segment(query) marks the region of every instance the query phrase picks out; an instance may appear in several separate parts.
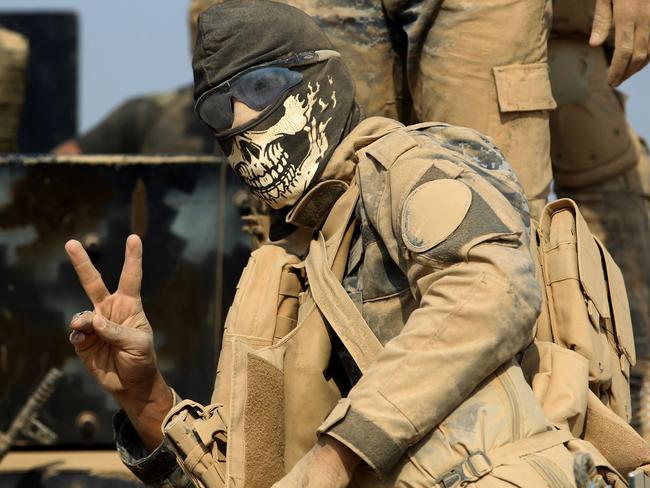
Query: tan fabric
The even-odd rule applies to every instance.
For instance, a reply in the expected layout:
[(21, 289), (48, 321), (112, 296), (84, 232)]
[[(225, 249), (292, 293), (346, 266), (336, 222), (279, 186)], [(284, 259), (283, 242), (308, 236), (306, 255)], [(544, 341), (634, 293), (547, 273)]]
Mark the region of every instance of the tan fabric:
[[(557, 0), (554, 5), (553, 31), (549, 45), (549, 59), (553, 92), (559, 107), (551, 115), (552, 158), (558, 196), (571, 198), (577, 202), (592, 231), (604, 244), (622, 270), (627, 287), (635, 336), (636, 350), (640, 358), (650, 358), (650, 214), (647, 197), (650, 193), (650, 163), (647, 152), (626, 120), (622, 95), (607, 85), (607, 59), (603, 48), (589, 48), (588, 41), (592, 25), (595, 0)], [(645, 430), (650, 434), (650, 423)]]
[(625, 287), (620, 272), (605, 249), (592, 236), (575, 203), (569, 200), (558, 200), (548, 205), (543, 213), (541, 222), (542, 240), (542, 264), (550, 317), (550, 330), (543, 330), (539, 323), (537, 335), (540, 340), (552, 341), (581, 355), (589, 361), (589, 388), (608, 406), (622, 418), (629, 421), (631, 417), (629, 385), (629, 369), (636, 361), (629, 310), (626, 305)]
[(310, 289), (316, 304), (336, 333), (342, 340), (344, 345), (362, 372), (367, 370), (383, 349), (382, 345), (366, 324), (361, 314), (348, 296), (338, 280), (327, 266), (327, 251), (325, 241), (321, 233), (317, 239), (313, 240), (306, 261), (306, 268), (307, 274), (310, 279)]
[(546, 416), (555, 426), (572, 432), (574, 436), (579, 437), (583, 434), (585, 418), (587, 409), (589, 371), (587, 359), (575, 352), (550, 342), (537, 341), (526, 350), (522, 360), (522, 367), (529, 383)]
[[(447, 478), (454, 467), (464, 463), (463, 452), (490, 452), (517, 439), (530, 437), (549, 428), (517, 365), (511, 364), (486, 377), (486, 371), (496, 362), (505, 343), (491, 335), (497, 331), (488, 325), (494, 320), (502, 326), (510, 320), (485, 305), (492, 303), (502, 311), (518, 309), (518, 320), (524, 317), (536, 291), (524, 283), (513, 283), (510, 289), (532, 294), (517, 306), (504, 303), (507, 286), (500, 279), (511, 280), (510, 272), (519, 265), (516, 240), (523, 235), (521, 218), (498, 190), (473, 172), (471, 155), (444, 145), (444, 141), (455, 140), (460, 148), (488, 150), (485, 141), (471, 131), (430, 124), (426, 135), (399, 128), (362, 148), (357, 143), (359, 180), (365, 211), (391, 257), (408, 271), (413, 300), (427, 305), (390, 326), (403, 331), (385, 343), (386, 348), (347, 397), (340, 402), (318, 430), (345, 443), (375, 469), (382, 473), (394, 452), (400, 453), (397, 442), (412, 446), (394, 469), (384, 473), (387, 477), (386, 486), (402, 482), (427, 487)], [(447, 268), (450, 257), (439, 245), (420, 253), (408, 252), (401, 238), (404, 213), (414, 211), (406, 202), (414, 189), (427, 184), (427, 178), (438, 181), (450, 178), (472, 190), (476, 205), (468, 211), (464, 224), (445, 241), (461, 242), (457, 251), (468, 263)], [(518, 487), (536, 479), (544, 487), (544, 477), (526, 462), (518, 459), (509, 465), (495, 468), (495, 475), (486, 473), (476, 481), (478, 486), (498, 486), (497, 476), (503, 476)], [(363, 314), (371, 327), (386, 317), (394, 318), (391, 309), (409, 310), (408, 295), (391, 295), (363, 302)], [(542, 452), (543, 461), (565, 478), (571, 479), (571, 457), (567, 451), (550, 449), (557, 457)], [(499, 164), (489, 166), (504, 187), (516, 188), (514, 181)], [(380, 486), (379, 480), (369, 473), (359, 472), (355, 486)], [(479, 226), (479, 218), (488, 226), (487, 235), (472, 236), (468, 223)], [(375, 249), (368, 246), (363, 266), (372, 266)], [(367, 276), (377, 284), (380, 280), (378, 267), (369, 267)], [(445, 204), (444, 200), (433, 197), (426, 202), (427, 210)], [(493, 267), (490, 263), (501, 259), (501, 251), (508, 255), (508, 265)], [(428, 388), (413, 387), (412, 380), (425, 376)], [(530, 266), (527, 271), (515, 275), (527, 282), (530, 277)], [(509, 247), (490, 244), (490, 240), (510, 243)], [(508, 277), (493, 275), (496, 268), (506, 272)], [(506, 343), (522, 332), (510, 331)], [(432, 162), (428, 155), (435, 150), (438, 158)], [(468, 386), (481, 375), (485, 380)], [(525, 342), (531, 337), (524, 334), (518, 337)], [(520, 259), (530, 259), (526, 250)], [(489, 207), (479, 207), (487, 200)]]
[[(412, 251), (417, 252), (427, 251), (447, 239), (458, 227), (464, 219), (470, 207), (472, 199), (472, 194), (468, 187), (455, 180), (449, 179), (441, 179), (424, 184), (410, 194), (405, 203), (402, 215), (402, 238), (407, 248)], [(430, 222), (437, 222), (433, 227)]]

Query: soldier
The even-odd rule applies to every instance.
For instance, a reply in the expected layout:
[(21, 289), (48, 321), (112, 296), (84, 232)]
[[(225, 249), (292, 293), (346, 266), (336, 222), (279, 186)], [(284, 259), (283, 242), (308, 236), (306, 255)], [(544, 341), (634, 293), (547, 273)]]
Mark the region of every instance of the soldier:
[(551, 18), (551, 0), (427, 0), (413, 1), (391, 0), (286, 0), (313, 16), (324, 29), (348, 66), (356, 83), (357, 99), (368, 115), (379, 115), (397, 119), (407, 124), (434, 120), (475, 129), (492, 138), (517, 173), (530, 203), (533, 215), (537, 215), (545, 203), (551, 181), (550, 144), (548, 126), (549, 111), (555, 107), (548, 78), (547, 41)]
[[(214, 138), (193, 114), (192, 86), (186, 86), (169, 92), (138, 97), (127, 101), (114, 110), (96, 126), (88, 132), (74, 139), (64, 142), (53, 150), (56, 154), (78, 154), (83, 153), (98, 154), (210, 154), (215, 152)], [(189, 13), (189, 21), (192, 46), (196, 35), (196, 23), (198, 15), (210, 2), (206, 0), (190, 0)]]
[(28, 44), (25, 37), (15, 32), (0, 28), (0, 105), (2, 109), (0, 113), (0, 153), (15, 151), (24, 100), (27, 60), (28, 56)]
[[(347, 486), (352, 480), (363, 486), (454, 486), (471, 482), (479, 486), (572, 486), (573, 456), (564, 444), (588, 448), (567, 433), (553, 429), (525, 381), (515, 355), (530, 342), (541, 300), (529, 249), (529, 208), (516, 178), (500, 152), (488, 139), (473, 130), (433, 123), (408, 127), (381, 117), (362, 120), (351, 77), (330, 42), (312, 19), (289, 5), (253, 0), (213, 6), (201, 16), (194, 60), (196, 112), (218, 137), (231, 165), (255, 195), (273, 208), (272, 245), (262, 246), (243, 275), (227, 323), (210, 418), (200, 435), (205, 442), (228, 442), (228, 449), (213, 457), (214, 464), (228, 459), (228, 478), (237, 486)], [(65, 247), (95, 310), (74, 316), (70, 340), (87, 368), (124, 409), (116, 418), (118, 448), (126, 464), (146, 483), (186, 485), (170, 447), (191, 451), (183, 469), (203, 472), (206, 451), (190, 441), (179, 417), (170, 416), (161, 435), (163, 420), (178, 399), (157, 369), (151, 328), (140, 302), (142, 247), (138, 237), (127, 239), (124, 267), (117, 292), (111, 295), (79, 242), (70, 240)], [(268, 322), (275, 324), (269, 338), (261, 332)], [(611, 470), (609, 483), (623, 483)], [(267, 285), (279, 273), (275, 289)]]

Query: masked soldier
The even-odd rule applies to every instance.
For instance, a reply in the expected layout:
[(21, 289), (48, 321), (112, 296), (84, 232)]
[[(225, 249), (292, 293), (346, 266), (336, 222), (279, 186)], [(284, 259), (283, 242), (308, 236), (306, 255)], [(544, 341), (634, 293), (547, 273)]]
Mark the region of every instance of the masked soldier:
[[(209, 486), (325, 486), (461, 486), (573, 486), (571, 450), (590, 447), (551, 426), (524, 378), (516, 356), (531, 340), (541, 298), (528, 245), (530, 229), (527, 202), (515, 177), (499, 150), (486, 138), (473, 130), (433, 123), (406, 127), (387, 118), (362, 119), (354, 94), (354, 84), (337, 51), (310, 17), (285, 4), (254, 0), (213, 6), (201, 15), (194, 59), (196, 112), (218, 138), (233, 168), (255, 195), (273, 208), (272, 242), (255, 252), (242, 277), (227, 322), (212, 406), (194, 433), (184, 425), (190, 413), (205, 412), (196, 403), (178, 400), (157, 369), (152, 333), (140, 300), (142, 245), (135, 235), (127, 240), (124, 267), (117, 292), (110, 294), (79, 242), (71, 240), (65, 248), (95, 309), (74, 317), (70, 339), (83, 363), (124, 410), (115, 419), (118, 447), (125, 463), (146, 483), (185, 486), (174, 452), (183, 451), (182, 468)], [(607, 463), (594, 451), (599, 466), (607, 471)], [(609, 483), (622, 483), (610, 469)], [(200, 440), (214, 447), (213, 452), (196, 442)]]

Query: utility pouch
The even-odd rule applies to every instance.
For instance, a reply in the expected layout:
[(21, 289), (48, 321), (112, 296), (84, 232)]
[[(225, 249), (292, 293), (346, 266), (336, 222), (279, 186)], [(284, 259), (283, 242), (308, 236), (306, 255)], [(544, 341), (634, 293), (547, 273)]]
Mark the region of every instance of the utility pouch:
[(224, 487), (226, 472), (225, 458), (226, 438), (226, 426), (218, 411), (218, 405), (206, 407), (192, 401), (184, 400), (172, 409), (163, 422), (165, 435), (176, 455), (178, 463), (189, 478), (200, 488)]
[(573, 435), (592, 443), (618, 471), (624, 474), (638, 465), (636, 457), (644, 460), (646, 455), (632, 456), (628, 449), (631, 445), (644, 450), (648, 446), (628, 424), (631, 416), (630, 385), (630, 368), (636, 361), (631, 321), (626, 291), (621, 272), (603, 245), (591, 233), (575, 202), (569, 199), (561, 199), (548, 204), (543, 211), (539, 229), (534, 229), (531, 251), (538, 264), (538, 278), (544, 292), (542, 310), (538, 320), (535, 341), (522, 355), (522, 368), (547, 417), (559, 428), (571, 431)]
[(542, 215), (540, 227), (541, 251), (540, 255), (550, 321), (544, 325), (538, 324), (537, 336), (539, 340), (552, 342), (578, 353), (587, 359), (589, 364), (589, 387), (602, 402), (623, 419), (629, 421), (631, 414), (629, 383), (629, 369), (636, 362), (631, 321), (626, 292), (621, 272), (605, 248), (591, 233), (575, 203), (567, 198), (547, 204)]

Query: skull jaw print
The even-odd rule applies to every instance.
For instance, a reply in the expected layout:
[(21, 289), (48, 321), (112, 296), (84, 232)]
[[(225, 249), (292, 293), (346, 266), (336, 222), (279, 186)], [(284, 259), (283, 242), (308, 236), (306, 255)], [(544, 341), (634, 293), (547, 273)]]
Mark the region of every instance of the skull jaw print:
[[(231, 150), (228, 158), (232, 167), (248, 186), (253, 194), (275, 209), (295, 204), (316, 176), (330, 146), (326, 131), (331, 118), (327, 113), (336, 106), (336, 92), (331, 90), (327, 102), (319, 95), (321, 90), (320, 83), (309, 83), (306, 93), (297, 93), (287, 97), (283, 104), (284, 114), (275, 124), (264, 130), (249, 130), (233, 137)], [(331, 87), (331, 78), (327, 84)]]

